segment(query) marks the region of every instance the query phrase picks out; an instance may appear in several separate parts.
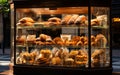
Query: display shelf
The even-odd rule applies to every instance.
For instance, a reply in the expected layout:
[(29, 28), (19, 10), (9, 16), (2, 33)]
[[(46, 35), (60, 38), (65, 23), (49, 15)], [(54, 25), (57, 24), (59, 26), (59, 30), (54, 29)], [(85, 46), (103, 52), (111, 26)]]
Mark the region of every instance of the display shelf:
[[(72, 0), (70, 1), (60, 0), (55, 1), (57, 2), (51, 1), (44, 0), (46, 1), (21, 0), (17, 1), (18, 0), (13, 0), (14, 6), (14, 24), (12, 28), (11, 29), (15, 32), (13, 33), (12, 33), (14, 41), (14, 46), (13, 44), (14, 50), (14, 74), (18, 75), (27, 74), (35, 74), (45, 75), (47, 74), (52, 75), (56, 75), (56, 74), (60, 75), (64, 74), (75, 75), (79, 73), (80, 74), (86, 75), (86, 72), (92, 75), (105, 75), (104, 72), (105, 72), (110, 75), (112, 71), (111, 56), (111, 36), (110, 11), (109, 0), (108, 2), (103, 0), (101, 1), (81, 1), (83, 0), (78, 1)], [(25, 4), (24, 3), (28, 2), (28, 4), (23, 5)]]
[[(49, 48), (53, 47), (52, 48), (54, 47), (59, 47), (57, 48), (64, 47), (70, 48), (73, 49), (71, 48), (76, 49), (79, 48), (77, 49), (81, 48), (84, 49), (85, 47), (85, 49), (89, 47), (87, 46), (70, 46), (72, 45), (68, 46), (64, 45), (63, 46), (59, 45), (29, 45), (25, 44), (27, 45), (16, 45), (16, 47), (27, 47), (40, 48), (40, 47), (43, 48), (41, 47), (46, 48), (44, 47)], [(109, 46), (102, 47), (92, 46), (90, 46), (94, 49), (100, 49), (104, 48), (109, 49)]]
[[(46, 28), (50, 29), (54, 28), (52, 29), (63, 28), (63, 27), (66, 28), (64, 27), (69, 28), (75, 28), (73, 27), (82, 29), (87, 28), (88, 28), (88, 26), (84, 26), (72, 25), (65, 25), (55, 26), (57, 25), (50, 26), (46, 26), (42, 25), (36, 26), (32, 25), (34, 26), (17, 26), (17, 29), (29, 29), (33, 30), (43, 28), (44, 30), (44, 28), (48, 29)], [(91, 28), (96, 29), (108, 29), (108, 26), (106, 25), (101, 26), (97, 25), (99, 26), (95, 25), (97, 26), (91, 26)]]

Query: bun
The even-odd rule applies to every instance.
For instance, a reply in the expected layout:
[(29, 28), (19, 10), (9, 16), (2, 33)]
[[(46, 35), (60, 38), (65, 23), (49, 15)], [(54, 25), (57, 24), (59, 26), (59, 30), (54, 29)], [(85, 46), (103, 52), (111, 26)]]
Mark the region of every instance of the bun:
[(74, 36), (73, 35), (72, 40), (76, 42), (80, 41), (80, 36)]
[(70, 41), (65, 41), (66, 46), (72, 46), (70, 45), (74, 46), (75, 45), (75, 41), (69, 40)]
[(88, 59), (86, 55), (77, 55), (75, 59), (75, 62), (77, 66), (85, 66), (87, 63)]
[(49, 61), (49, 59), (42, 57), (38, 58), (37, 57), (36, 64), (40, 65), (44, 65), (45, 66), (50, 64)]
[(92, 19), (91, 22), (92, 27), (93, 26), (100, 25), (100, 23), (98, 19)]
[(56, 17), (53, 17), (48, 19), (49, 25), (60, 25), (61, 23), (61, 19)]
[(86, 22), (87, 18), (85, 15), (81, 15), (75, 20), (75, 24), (79, 25), (82, 24), (83, 25), (84, 24), (85, 26), (85, 20)]
[(24, 45), (26, 42), (26, 35), (20, 35), (22, 36), (18, 36), (16, 39), (16, 43), (22, 45)]
[(35, 57), (31, 54), (27, 52), (23, 52), (21, 53), (20, 54), (17, 58), (16, 61), (18, 64), (34, 64)]
[(64, 65), (67, 66), (73, 66), (74, 64), (74, 60), (71, 58), (66, 58), (64, 62)]
[(98, 49), (94, 51), (91, 56), (92, 61), (92, 65), (95, 66), (100, 66), (102, 63), (104, 65), (106, 61), (105, 52), (106, 51), (102, 49)]
[(34, 44), (36, 40), (36, 35), (28, 35), (26, 40), (28, 44)]
[(17, 25), (22, 26), (32, 26), (35, 21), (30, 17), (25, 17), (21, 19), (20, 19), (17, 24)]
[(19, 20), (20, 23), (24, 23), (29, 22), (34, 23), (34, 20), (30, 17), (25, 17)]
[(41, 34), (39, 35), (40, 41), (44, 42), (53, 40), (51, 38), (51, 37), (45, 34)]
[(41, 51), (40, 49), (40, 54), (42, 54), (44, 58), (51, 58), (51, 54), (52, 54), (51, 50), (47, 49), (42, 49)]
[(91, 41), (94, 42), (95, 40), (95, 36), (93, 35), (91, 35)]
[(96, 37), (95, 41), (97, 46), (104, 47), (106, 46), (107, 42), (107, 41), (106, 37), (102, 34), (98, 34)]
[(61, 59), (58, 57), (53, 57), (51, 61), (51, 64), (54, 65), (61, 65)]
[(65, 44), (61, 38), (59, 37), (57, 37), (52, 40), (56, 43), (54, 44), (60, 45), (64, 45)]
[(74, 24), (75, 20), (80, 16), (76, 14), (72, 16), (69, 20), (67, 24), (70, 24), (68, 25)]
[(78, 53), (78, 50), (71, 50), (71, 52), (69, 54), (69, 58), (75, 59), (76, 55), (78, 55), (79, 51)]
[(63, 25), (68, 23), (68, 22), (72, 16), (73, 15), (67, 15), (62, 19), (61, 24)]

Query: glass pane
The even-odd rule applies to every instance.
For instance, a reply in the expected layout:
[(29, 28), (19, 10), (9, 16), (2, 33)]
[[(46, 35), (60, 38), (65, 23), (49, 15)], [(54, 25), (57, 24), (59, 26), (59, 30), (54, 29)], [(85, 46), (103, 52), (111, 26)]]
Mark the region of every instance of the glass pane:
[(93, 8), (92, 11), (91, 27), (91, 66), (94, 67), (106, 67), (110, 66), (110, 43), (109, 45), (110, 41), (110, 36), (109, 32), (110, 34), (109, 27), (110, 27), (109, 18), (110, 14), (109, 16), (109, 9), (106, 7), (91, 7)]
[(52, 66), (56, 66), (75, 67), (88, 67), (88, 8), (86, 7), (64, 7), (60, 8), (27, 8), (21, 9), (23, 8), (17, 9), (16, 10), (16, 52), (16, 63), (19, 64), (33, 65)]

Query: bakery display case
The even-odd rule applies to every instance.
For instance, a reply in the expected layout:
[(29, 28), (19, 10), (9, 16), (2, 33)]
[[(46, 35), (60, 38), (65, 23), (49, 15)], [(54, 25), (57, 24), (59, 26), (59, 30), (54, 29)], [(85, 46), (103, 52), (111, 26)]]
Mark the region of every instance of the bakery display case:
[[(59, 75), (64, 74), (71, 74), (71, 75), (79, 73), (83, 74), (90, 73), (94, 75), (97, 74), (104, 74), (104, 72), (111, 74), (112, 74), (111, 53), (111, 35), (110, 30), (111, 32), (110, 10), (110, 0), (106, 5), (106, 1), (102, 0), (101, 2), (97, 1), (81, 1), (83, 0), (75, 1), (71, 0), (70, 2), (66, 2), (65, 0), (58, 0), (57, 2), (53, 0), (51, 1), (38, 1), (38, 0), (35, 2), (31, 0), (13, 0), (12, 18), (13, 18), (11, 29), (12, 43), (11, 47), (13, 50), (14, 56), (14, 74), (43, 74), (41, 75), (50, 74), (50, 75), (57, 74), (58, 74), (59, 71)], [(27, 4), (23, 5), (23, 4), (27, 2)]]

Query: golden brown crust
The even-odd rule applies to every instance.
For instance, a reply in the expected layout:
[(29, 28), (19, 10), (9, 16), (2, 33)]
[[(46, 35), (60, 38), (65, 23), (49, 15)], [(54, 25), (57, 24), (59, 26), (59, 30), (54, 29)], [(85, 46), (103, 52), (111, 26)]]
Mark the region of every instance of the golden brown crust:
[(72, 16), (73, 15), (67, 15), (62, 19), (61, 24), (67, 24), (69, 20)]
[(51, 61), (51, 64), (54, 65), (60, 65), (61, 63), (61, 59), (58, 57), (53, 57)]
[(107, 41), (106, 37), (102, 34), (98, 34), (96, 37), (95, 41), (97, 46), (101, 46), (105, 47), (107, 43)]
[(24, 23), (28, 22), (32, 23), (36, 22), (30, 17), (25, 17), (19, 20), (20, 23)]
[(61, 23), (61, 19), (57, 17), (51, 17), (53, 18), (49, 18), (48, 21), (49, 25), (60, 25)]
[(33, 26), (33, 24), (35, 21), (30, 17), (24, 17), (20, 19), (17, 24), (19, 26)]
[(71, 25), (69, 24), (74, 24), (75, 20), (80, 16), (76, 14), (74, 15), (72, 15), (72, 16), (67, 23), (67, 24)]
[(76, 55), (78, 55), (79, 51), (78, 53), (78, 50), (71, 50), (69, 54), (69, 58), (71, 58), (75, 59)]
[(100, 23), (98, 19), (92, 19), (91, 22), (92, 27), (93, 26), (100, 25)]

